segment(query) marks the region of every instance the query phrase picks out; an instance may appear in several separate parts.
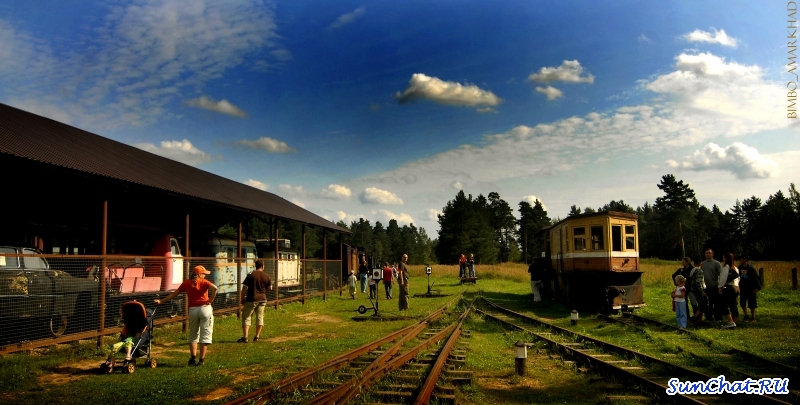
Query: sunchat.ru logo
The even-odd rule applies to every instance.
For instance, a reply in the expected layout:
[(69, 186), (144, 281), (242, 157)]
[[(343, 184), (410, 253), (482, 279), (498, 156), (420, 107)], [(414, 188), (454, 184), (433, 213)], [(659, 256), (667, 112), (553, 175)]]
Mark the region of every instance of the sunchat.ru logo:
[(681, 382), (678, 378), (671, 378), (668, 382), (668, 387), (666, 390), (667, 395), (690, 394), (751, 394), (761, 395), (768, 394), (789, 394), (788, 386), (789, 378), (763, 378), (755, 380), (748, 378), (743, 381), (726, 381), (724, 374), (715, 378), (712, 378), (706, 381), (685, 381)]

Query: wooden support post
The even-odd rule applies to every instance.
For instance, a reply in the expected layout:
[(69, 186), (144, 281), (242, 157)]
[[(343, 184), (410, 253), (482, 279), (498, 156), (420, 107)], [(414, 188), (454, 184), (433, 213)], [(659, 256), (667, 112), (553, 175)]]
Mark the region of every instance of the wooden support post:
[(97, 348), (102, 349), (104, 342), (103, 334), (105, 321), (106, 299), (106, 278), (107, 274), (106, 271), (107, 263), (106, 259), (107, 249), (107, 236), (108, 214), (108, 202), (107, 200), (103, 202), (102, 216), (101, 245), (102, 267), (99, 271), (100, 276), (99, 291), (100, 304), (99, 307), (99, 320), (98, 331), (99, 335), (97, 339)]
[(341, 232), (339, 232), (339, 244), (340, 266), (340, 276), (339, 274), (340, 281), (339, 285), (340, 297), (343, 296), (344, 274), (345, 271), (344, 266), (344, 256), (342, 252), (343, 244), (343, 236)]
[(304, 223), (302, 226), (302, 259), (301, 263), (302, 281), (302, 304), (305, 305), (306, 295), (306, 271), (307, 267), (306, 258), (306, 226)]
[(275, 309), (277, 310), (279, 307), (278, 303), (279, 295), (279, 269), (278, 271), (279, 263), (279, 248), (278, 244), (279, 232), (279, 225), (278, 220), (276, 217), (274, 220), (274, 248), (275, 270), (275, 275), (272, 283), (275, 293)]
[(327, 240), (326, 231), (327, 230), (323, 229), (323, 285), (323, 301), (326, 301), (327, 289)]
[(798, 271), (796, 267), (794, 269), (793, 267), (791, 271), (792, 273), (792, 290), (797, 290), (798, 278)]
[[(185, 219), (185, 233), (184, 270), (184, 280), (189, 279), (190, 269), (190, 259), (189, 261), (190, 253), (189, 247), (190, 245), (190, 238), (189, 234), (190, 230), (190, 217), (188, 212)], [(184, 303), (184, 320), (182, 323), (182, 332), (188, 332), (189, 305), (188, 300), (188, 296), (185, 296)]]
[(242, 306), (239, 297), (241, 297), (242, 283), (241, 273), (242, 271), (242, 263), (241, 259), (242, 255), (242, 221), (240, 220), (238, 225), (237, 246), (237, 272), (236, 276), (237, 284), (237, 319), (241, 319), (242, 310)]
[(758, 273), (758, 275), (762, 289), (762, 290), (765, 289), (765, 285), (764, 270), (763, 268), (759, 268)]

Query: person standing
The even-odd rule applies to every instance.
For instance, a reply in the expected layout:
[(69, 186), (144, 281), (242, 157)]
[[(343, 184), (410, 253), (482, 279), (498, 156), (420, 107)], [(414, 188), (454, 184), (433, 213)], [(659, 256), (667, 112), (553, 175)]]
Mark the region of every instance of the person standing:
[(706, 286), (704, 278), (704, 274), (701, 268), (701, 260), (698, 256), (693, 259), (693, 267), (688, 280), (688, 289), (690, 292), (690, 296), (693, 295), (697, 301), (697, 306), (694, 310), (693, 316), (689, 317), (689, 321), (696, 324), (701, 322), (704, 313), (708, 314), (709, 309), (708, 302), (708, 298), (706, 292)]
[(673, 307), (675, 311), (677, 323), (679, 328), (686, 329), (687, 325), (687, 307), (685, 302), (686, 292), (685, 284), (687, 279), (682, 275), (678, 275), (675, 279), (676, 285), (676, 289), (670, 294), (673, 299)]
[(272, 290), (272, 283), (268, 274), (263, 271), (264, 265), (263, 260), (257, 260), (255, 270), (246, 276), (242, 284), (242, 288), (240, 296), (240, 301), (243, 306), (242, 317), (242, 324), (243, 336), (236, 342), (241, 343), (248, 343), (249, 330), (251, 323), (251, 317), (255, 312), (256, 318), (256, 332), (253, 341), (258, 341), (264, 324), (264, 312), (267, 301), (267, 292)]
[(461, 278), (465, 277), (466, 271), (466, 266), (467, 260), (464, 254), (461, 254), (461, 256), (459, 260), (459, 278)]
[[(677, 286), (676, 277), (679, 275), (683, 276), (688, 284), (690, 283), (690, 278), (693, 268), (691, 258), (685, 256), (682, 261), (681, 265), (672, 276), (674, 286)], [(691, 302), (692, 313), (696, 312), (698, 307), (698, 303), (691, 290), (691, 288), (687, 288), (687, 300), (684, 301), (687, 307), (687, 315), (688, 313), (689, 305)]]
[(701, 267), (704, 277), (704, 281), (706, 285), (706, 292), (709, 302), (709, 311), (706, 315), (706, 319), (721, 321), (723, 314), (719, 302), (721, 298), (721, 290), (718, 286), (719, 275), (721, 270), (721, 264), (713, 258), (713, 250), (709, 248), (704, 252), (706, 259), (701, 263)]
[(541, 297), (540, 290), (542, 283), (543, 267), (539, 258), (534, 258), (528, 269), (529, 274), (530, 272), (530, 282), (534, 297), (534, 302), (541, 302)]
[[(213, 310), (211, 305), (217, 294), (217, 286), (205, 279), (206, 275), (211, 273), (201, 265), (197, 265), (193, 270), (193, 276), (185, 281), (174, 291), (163, 299), (154, 299), (155, 303), (160, 305), (169, 301), (182, 292), (186, 294), (189, 307), (189, 331), (188, 340), (190, 348), (190, 358), (188, 365), (203, 366), (208, 346), (212, 343), (213, 327)], [(195, 359), (199, 353), (199, 360)]]
[(354, 300), (355, 298), (356, 291), (357, 279), (354, 274), (354, 270), (350, 270), (349, 276), (348, 279), (348, 289), (352, 299)]
[[(756, 270), (753, 266), (749, 264), (749, 256), (743, 253), (739, 258), (740, 262), (739, 268), (740, 276), (740, 303), (744, 317), (744, 321), (756, 322), (755, 311), (757, 307), (757, 294), (761, 288), (761, 284)], [(747, 315), (746, 304), (750, 311), (750, 316)]]
[(723, 307), (722, 314), (727, 317), (728, 323), (722, 327), (728, 329), (735, 328), (738, 321), (738, 314), (737, 298), (739, 295), (739, 276), (738, 271), (735, 265), (732, 253), (727, 253), (723, 255), (723, 263), (719, 277), (718, 282), (719, 291), (722, 298), (721, 302)]
[(367, 266), (366, 259), (362, 259), (361, 263), (359, 266), (359, 277), (361, 285), (361, 289), (362, 293), (366, 293), (366, 291), (369, 275), (369, 270)]
[(385, 289), (386, 299), (392, 299), (392, 290), (393, 272), (391, 267), (390, 267), (388, 262), (386, 262), (382, 270), (382, 274), (383, 282)]
[(470, 254), (468, 259), (467, 262), (467, 266), (469, 273), (469, 277), (474, 278), (475, 278), (475, 267), (474, 254)]
[(404, 253), (398, 267), (398, 283), (400, 291), (399, 300), (399, 310), (401, 311), (409, 309), (409, 274), (408, 269), (406, 263), (408, 260), (408, 255)]

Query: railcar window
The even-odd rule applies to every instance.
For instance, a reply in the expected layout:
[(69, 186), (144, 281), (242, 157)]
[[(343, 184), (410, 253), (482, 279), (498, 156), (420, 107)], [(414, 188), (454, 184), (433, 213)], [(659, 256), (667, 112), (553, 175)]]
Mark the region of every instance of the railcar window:
[(603, 226), (591, 226), (591, 232), (592, 250), (604, 250), (603, 230)]
[(586, 243), (584, 238), (574, 238), (574, 249), (575, 251), (582, 250), (586, 250)]
[(635, 233), (635, 226), (633, 225), (626, 225), (625, 228), (625, 232), (627, 235), (631, 235)]
[(626, 250), (635, 250), (635, 237), (633, 236), (626, 236)]
[(582, 228), (573, 228), (573, 234), (576, 236), (581, 235), (585, 235), (585, 228), (581, 227)]
[(230, 263), (235, 261), (235, 254), (234, 249), (233, 247), (229, 247), (225, 250), (227, 250), (227, 261)]
[(622, 231), (621, 226), (612, 226), (612, 251), (622, 251)]

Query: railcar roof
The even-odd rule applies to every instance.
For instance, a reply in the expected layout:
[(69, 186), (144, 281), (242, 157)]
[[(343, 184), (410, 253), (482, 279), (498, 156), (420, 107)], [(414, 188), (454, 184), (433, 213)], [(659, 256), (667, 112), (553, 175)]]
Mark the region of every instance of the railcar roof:
[[(605, 212), (589, 213), (584, 214), (572, 215), (565, 218), (550, 227), (546, 228), (547, 229), (550, 229), (563, 223), (567, 221), (571, 221), (577, 219), (582, 219), (601, 216), (620, 217), (618, 218), (634, 219), (638, 220), (638, 215), (636, 214), (614, 211), (609, 211)], [(545, 229), (541, 229), (544, 231)]]
[(207, 201), (247, 212), (257, 213), (349, 234), (350, 231), (335, 224), (276, 195), (131, 146), (31, 113), (0, 103), (0, 154), (11, 155), (49, 165), (65, 168)]

